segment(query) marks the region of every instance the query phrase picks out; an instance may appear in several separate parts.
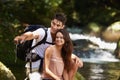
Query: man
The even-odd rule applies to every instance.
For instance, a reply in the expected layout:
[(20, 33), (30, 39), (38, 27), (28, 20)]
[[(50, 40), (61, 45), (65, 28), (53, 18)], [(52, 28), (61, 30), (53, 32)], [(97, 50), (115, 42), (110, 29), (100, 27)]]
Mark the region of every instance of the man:
[[(53, 17), (51, 21), (51, 25), (49, 29), (48, 27), (47, 33), (47, 37), (46, 41), (50, 43), (54, 43), (53, 42), (55, 39), (55, 34), (57, 30), (62, 29), (65, 27), (66, 20), (66, 16), (62, 13), (56, 13), (54, 17)], [(19, 40), (21, 44), (23, 42), (26, 40), (29, 40), (34, 39), (33, 42), (32, 46), (33, 44), (33, 46), (37, 43), (44, 38), (45, 34), (45, 31), (44, 30), (40, 28), (41, 29), (37, 29), (36, 31), (31, 32), (27, 32), (23, 34), (20, 36), (15, 37), (14, 41), (15, 41), (17, 44)], [(39, 69), (40, 64), (41, 60), (36, 60), (38, 61), (32, 62), (32, 73), (30, 74), (29, 75), (30, 71), (30, 66), (28, 65), (30, 65), (29, 61), (26, 65), (27, 73), (29, 76), (30, 80), (35, 80), (40, 80)], [(32, 50), (32, 52), (37, 54), (41, 57), (44, 58), (44, 53), (47, 47), (51, 45), (51, 44), (46, 43), (44, 44), (39, 45)], [(83, 66), (83, 62), (77, 57), (74, 55), (71, 56), (73, 57), (71, 58), (76, 59), (76, 63), (77, 63), (81, 64), (78, 66), (81, 67)], [(35, 79), (34, 78), (34, 75), (38, 75), (35, 77)]]

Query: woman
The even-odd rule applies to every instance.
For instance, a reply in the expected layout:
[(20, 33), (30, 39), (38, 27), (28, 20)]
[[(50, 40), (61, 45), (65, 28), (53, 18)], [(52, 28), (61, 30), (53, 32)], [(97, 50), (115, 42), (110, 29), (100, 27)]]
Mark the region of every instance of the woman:
[(74, 63), (75, 61), (71, 59), (71, 57), (73, 49), (72, 41), (71, 40), (68, 32), (64, 29), (61, 29), (57, 31), (55, 37), (56, 35), (55, 40), (55, 45), (52, 45), (46, 49), (45, 53), (45, 57), (44, 66), (43, 73), (42, 77), (43, 75), (43, 80), (72, 80), (74, 79), (74, 75), (78, 68), (79, 63), (78, 65), (78, 63)]

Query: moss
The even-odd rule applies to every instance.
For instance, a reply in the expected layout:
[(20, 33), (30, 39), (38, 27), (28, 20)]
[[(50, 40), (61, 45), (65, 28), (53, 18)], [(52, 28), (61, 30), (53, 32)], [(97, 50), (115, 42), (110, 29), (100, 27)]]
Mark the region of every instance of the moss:
[(0, 62), (0, 80), (16, 80), (15, 76), (13, 74), (4, 64)]
[(75, 79), (73, 80), (85, 80), (85, 79), (78, 71), (75, 76)]

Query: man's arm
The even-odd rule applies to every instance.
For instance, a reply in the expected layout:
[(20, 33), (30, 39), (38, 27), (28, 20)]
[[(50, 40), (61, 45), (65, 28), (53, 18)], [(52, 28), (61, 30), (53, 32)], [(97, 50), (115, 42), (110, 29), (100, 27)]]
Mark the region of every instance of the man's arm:
[(71, 58), (72, 56), (72, 60), (73, 59), (77, 62), (75, 63), (79, 63), (79, 68), (83, 67), (83, 61), (78, 57), (74, 54), (72, 54)]
[(14, 39), (15, 43), (19, 43), (20, 42), (21, 43), (27, 40), (35, 39), (36, 37), (36, 39), (40, 36), (38, 35), (33, 35), (33, 32), (27, 32), (19, 36), (16, 36)]

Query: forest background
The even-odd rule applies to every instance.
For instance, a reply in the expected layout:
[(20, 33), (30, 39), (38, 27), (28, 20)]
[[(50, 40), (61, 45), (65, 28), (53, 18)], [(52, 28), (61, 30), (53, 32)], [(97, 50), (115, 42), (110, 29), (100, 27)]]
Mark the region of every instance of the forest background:
[[(0, 0), (0, 61), (7, 65), (7, 66), (15, 64), (15, 46), (13, 40), (15, 36), (22, 33), (24, 29), (24, 27), (22, 27), (21, 22), (23, 22), (31, 24), (41, 24), (49, 27), (52, 16), (57, 12), (64, 12), (67, 16), (67, 21), (66, 26), (71, 28), (72, 27), (76, 28), (80, 28), (86, 31), (86, 32), (90, 32), (92, 30), (90, 26), (91, 24), (95, 24), (99, 29), (100, 30), (96, 32), (101, 32), (105, 30), (110, 25), (113, 23), (120, 21), (120, 1), (118, 0)], [(16, 64), (20, 64), (18, 63), (16, 63)]]

